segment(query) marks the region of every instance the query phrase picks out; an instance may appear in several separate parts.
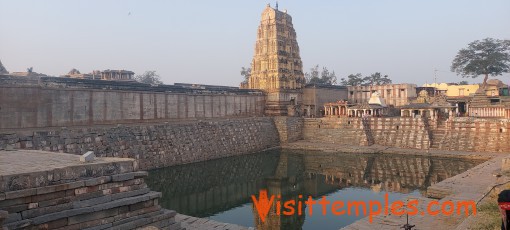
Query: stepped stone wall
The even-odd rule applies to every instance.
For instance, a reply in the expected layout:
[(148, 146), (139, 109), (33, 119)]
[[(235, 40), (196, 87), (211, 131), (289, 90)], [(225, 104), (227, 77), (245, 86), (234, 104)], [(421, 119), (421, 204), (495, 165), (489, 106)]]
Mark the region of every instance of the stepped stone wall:
[(295, 141), (303, 139), (303, 118), (299, 117), (293, 117), (280, 116), (276, 117), (273, 117), (274, 122), (279, 134), (281, 144), (282, 143), (286, 143)]
[(267, 117), (263, 118), (246, 118), (184, 122), (160, 124), (146, 124), (103, 127), (99, 126), (87, 128), (74, 128), (39, 131), (35, 130), (0, 134), (0, 148), (6, 148), (11, 145), (16, 149), (30, 149), (60, 152), (75, 154), (81, 154), (90, 150), (102, 157), (123, 157), (136, 159), (141, 169), (149, 169), (196, 162), (237, 155), (251, 153), (278, 146), (279, 142), (278, 133), (271, 118)]
[(376, 144), (406, 148), (426, 149), (429, 144), (429, 136), (426, 129), (426, 125), (421, 119), (415, 118), (371, 118), (364, 120), (360, 118), (337, 118), (305, 119), (303, 134), (305, 140), (317, 142), (334, 143), (350, 145), (367, 145)]
[(432, 149), (465, 151), (484, 152), (510, 152), (510, 122), (506, 119), (457, 118), (447, 121), (440, 121), (424, 120), (419, 118), (399, 117), (390, 117), (388, 118), (369, 118), (365, 120), (361, 118), (308, 118), (304, 120), (303, 134), (304, 140), (315, 142), (334, 143), (350, 145), (368, 145), (377, 144), (385, 146), (420, 149)]
[[(180, 224), (175, 221), (176, 212), (162, 209), (158, 203), (162, 193), (150, 191), (144, 181), (147, 172), (138, 170), (132, 159), (121, 159), (105, 158), (96, 160), (96, 162), (84, 164), (79, 162), (79, 157), (67, 154), (27, 151), (23, 152), (11, 151), (1, 153), (0, 159), (11, 161), (0, 163), (4, 167), (8, 168), (7, 164), (22, 166), (33, 164), (38, 164), (42, 167), (13, 167), (11, 171), (0, 170), (0, 209), (7, 213), (7, 217), (2, 223), (4, 228), (11, 229), (134, 229), (152, 225), (161, 229), (181, 229)], [(54, 158), (58, 158), (57, 162), (63, 165), (57, 165)]]
[(483, 152), (510, 152), (510, 123), (508, 119), (458, 118), (454, 120), (438, 126), (436, 130), (433, 131), (434, 139), (432, 147), (437, 149), (448, 150), (470, 151)]

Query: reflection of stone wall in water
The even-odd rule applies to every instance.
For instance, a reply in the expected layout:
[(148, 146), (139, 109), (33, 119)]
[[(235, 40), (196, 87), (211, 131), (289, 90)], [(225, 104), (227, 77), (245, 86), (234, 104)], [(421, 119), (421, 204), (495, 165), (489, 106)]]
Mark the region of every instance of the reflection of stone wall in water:
[[(234, 208), (247, 203), (252, 203), (251, 195), (258, 197), (260, 189), (268, 189), (268, 196), (282, 194), (282, 200), (298, 199), (301, 194), (305, 200), (308, 195), (319, 197), (349, 186), (368, 188), (378, 191), (388, 191), (406, 193), (419, 189), (424, 189), (430, 185), (465, 171), (482, 161), (451, 158), (441, 158), (420, 156), (361, 154), (327, 153), (322, 152), (304, 153), (297, 151), (284, 150), (275, 152), (241, 156), (151, 171), (148, 183), (150, 188), (165, 193), (160, 201), (163, 207), (174, 209), (185, 214), (200, 216), (208, 216)], [(264, 229), (292, 229), (299, 228), (303, 225), (305, 216), (290, 216), (276, 215), (276, 207), (272, 207), (266, 222), (262, 223), (256, 210), (252, 210), (256, 227)], [(302, 206), (303, 214), (306, 207)]]
[(375, 190), (380, 190), (405, 193), (418, 189), (422, 190), (431, 185), (453, 176), (461, 173), (482, 162), (478, 160), (469, 160), (453, 158), (443, 158), (420, 156), (365, 155), (353, 154), (346, 154), (334, 155), (323, 153), (315, 153), (312, 155), (305, 155), (306, 169), (309, 178), (314, 175), (320, 174), (325, 175), (325, 183), (335, 185), (339, 188), (351, 186), (364, 187), (369, 187)]
[[(304, 202), (304, 198), (299, 198), (297, 192), (296, 194), (282, 195), (280, 200), (281, 202), (281, 206), (283, 209), (283, 203), (287, 201), (294, 200), (295, 203), (294, 208), (294, 215), (285, 215), (280, 212), (280, 215), (278, 215), (276, 210), (277, 206), (276, 202), (277, 200), (275, 194), (275, 201), (271, 207), (268, 214), (263, 222), (259, 216), (257, 211), (253, 206), (253, 213), (255, 225), (256, 229), (272, 230), (289, 229), (302, 229), (306, 216), (306, 205)], [(301, 211), (302, 215), (299, 215), (298, 210), (298, 203), (300, 201), (302, 202)]]
[[(291, 154), (283, 152), (280, 157), (274, 176), (265, 180), (266, 182), (266, 188), (268, 192), (268, 196), (275, 195), (275, 201), (271, 207), (269, 213), (264, 222), (259, 218), (257, 210), (253, 207), (253, 214), (255, 222), (255, 227), (258, 229), (301, 229), (304, 223), (306, 206), (303, 201), (300, 212), (304, 215), (298, 215), (298, 200), (304, 201), (307, 193), (304, 186), (304, 178), (305, 164), (303, 155), (297, 154)], [(277, 215), (277, 206), (276, 201), (281, 200), (280, 204), (283, 209), (284, 201), (295, 200), (295, 211), (294, 215), (287, 216), (282, 214)], [(281, 198), (276, 197), (281, 194)], [(300, 194), (304, 197), (299, 198)]]
[(151, 171), (147, 180), (149, 187), (164, 194), (160, 201), (163, 206), (170, 209), (177, 210), (181, 213), (194, 216), (206, 216), (233, 208), (251, 201), (250, 196), (257, 193), (265, 184), (264, 178), (272, 177), (275, 173), (279, 160), (279, 155), (271, 151), (265, 153), (226, 158), (193, 164), (155, 170)]

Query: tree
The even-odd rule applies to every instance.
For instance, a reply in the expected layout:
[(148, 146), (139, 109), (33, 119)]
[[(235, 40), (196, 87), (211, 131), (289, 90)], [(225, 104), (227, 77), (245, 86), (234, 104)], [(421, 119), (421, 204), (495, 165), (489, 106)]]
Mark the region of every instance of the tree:
[(28, 69), (27, 67), (27, 72), (30, 73), (34, 72), (33, 71), (33, 67), (29, 67)]
[(468, 85), (469, 83), (469, 82), (464, 80), (462, 81), (461, 81), (457, 84), (462, 85)]
[(135, 80), (142, 83), (156, 85), (163, 84), (163, 83), (160, 79), (160, 77), (157, 73), (156, 75), (156, 71), (145, 71), (145, 73), (141, 75), (137, 75), (135, 78)]
[(320, 74), (318, 68), (319, 70), (319, 65), (313, 66), (315, 67), (310, 68), (310, 73), (307, 72), (303, 75), (305, 75), (305, 79), (307, 83), (315, 83), (320, 80), (319, 75)]
[(383, 75), (379, 72), (377, 72), (373, 74), (364, 78), (363, 79), (363, 84), (370, 85), (378, 85), (391, 84), (393, 80), (389, 79), (388, 75), (381, 76)]
[(323, 67), (323, 69), (321, 73), (321, 83), (324, 84), (330, 85), (334, 85), (338, 82), (337, 81), (336, 75), (334, 71), (330, 72), (329, 71), (326, 67)]
[(455, 72), (463, 77), (470, 77), (475, 78), (481, 75), (485, 75), (482, 87), (483, 90), (486, 86), (489, 75), (492, 76), (497, 76), (510, 71), (510, 40), (501, 40), (490, 38), (486, 38), (481, 41), (477, 40), (468, 44), (467, 48), (459, 50), (451, 65), (451, 71)]
[(364, 78), (363, 78), (361, 73), (356, 73), (358, 74), (351, 74), (347, 76), (347, 80), (346, 78), (342, 78), (340, 84), (346, 86), (353, 86), (362, 85), (364, 82)]
[(245, 78), (244, 79), (242, 82), (242, 84), (248, 84), (250, 76), (251, 76), (251, 68), (248, 68), (242, 67), (241, 72), (240, 71), (241, 75)]
[(319, 72), (319, 65), (316, 65), (310, 69), (310, 73), (305, 73), (305, 78), (307, 83), (314, 84), (316, 84), (333, 85), (337, 83), (337, 80), (336, 75), (334, 71), (330, 72), (327, 68), (328, 67), (323, 67), (322, 72)]
[(68, 74), (69, 75), (81, 74), (80, 73), (80, 71), (74, 68), (70, 70)]

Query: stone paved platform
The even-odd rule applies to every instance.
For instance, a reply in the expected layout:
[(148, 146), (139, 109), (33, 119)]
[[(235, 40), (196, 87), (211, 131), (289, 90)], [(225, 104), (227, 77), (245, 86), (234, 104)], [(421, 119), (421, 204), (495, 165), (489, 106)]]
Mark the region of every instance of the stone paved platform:
[(255, 228), (250, 228), (233, 224), (219, 222), (206, 218), (199, 218), (185, 215), (181, 214), (177, 214), (175, 217), (176, 221), (181, 223), (181, 226), (187, 230), (206, 230), (210, 229), (221, 230), (251, 230)]
[[(34, 150), (17, 150), (13, 151), (0, 151), (0, 176), (48, 171), (74, 166), (85, 165), (79, 161), (80, 156), (66, 153), (58, 153)], [(101, 164), (115, 162), (133, 162), (133, 159), (121, 158), (96, 158), (95, 162), (89, 163), (86, 165)]]

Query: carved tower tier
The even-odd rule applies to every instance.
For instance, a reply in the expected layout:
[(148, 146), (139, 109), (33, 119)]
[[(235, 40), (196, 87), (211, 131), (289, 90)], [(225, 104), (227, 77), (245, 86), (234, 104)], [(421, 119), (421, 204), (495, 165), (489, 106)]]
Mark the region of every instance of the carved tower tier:
[(291, 16), (286, 11), (282, 12), (267, 5), (262, 13), (261, 22), (257, 31), (257, 38), (255, 46), (255, 52), (251, 66), (251, 74), (248, 84), (248, 88), (256, 89), (260, 89), (266, 92), (267, 96), (266, 101), (266, 115), (297, 115), (296, 112), (300, 111), (300, 106), (302, 102), (302, 89), (305, 85), (305, 81), (302, 62), (299, 53), (299, 47), (296, 38), (296, 33), (293, 27)]

